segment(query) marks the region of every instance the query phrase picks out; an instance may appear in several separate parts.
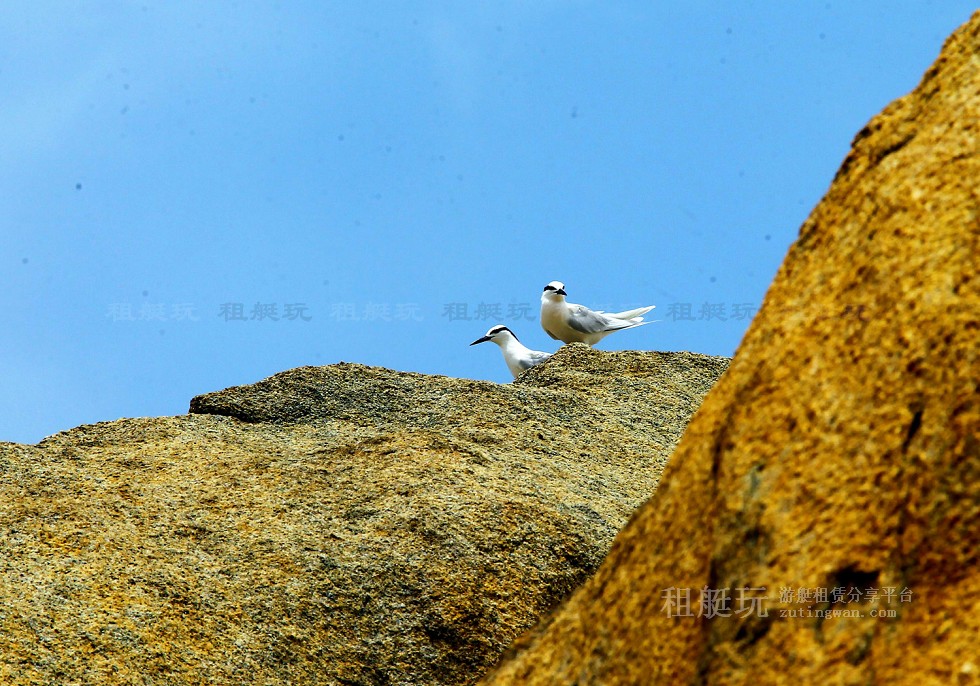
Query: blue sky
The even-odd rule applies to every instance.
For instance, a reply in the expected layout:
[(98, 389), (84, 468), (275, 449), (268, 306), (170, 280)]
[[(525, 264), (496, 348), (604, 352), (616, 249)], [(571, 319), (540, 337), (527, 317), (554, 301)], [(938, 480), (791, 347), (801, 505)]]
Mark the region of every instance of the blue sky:
[(855, 133), (889, 101), (913, 89), (950, 32), (971, 16), (966, 2), (845, 3), (565, 2), (83, 2), (6, 2), (0, 17), (0, 185), (0, 440), (31, 442), (80, 424), (126, 417), (183, 414), (193, 395), (252, 382), (288, 368), (348, 361), (412, 371), (506, 382), (511, 378), (495, 345), (467, 346), (495, 323), (506, 323), (532, 349), (556, 349), (536, 321), (541, 288), (552, 279), (565, 281), (570, 300), (605, 310), (655, 304), (658, 323), (611, 336), (596, 347), (732, 354), (803, 220), (826, 190)]

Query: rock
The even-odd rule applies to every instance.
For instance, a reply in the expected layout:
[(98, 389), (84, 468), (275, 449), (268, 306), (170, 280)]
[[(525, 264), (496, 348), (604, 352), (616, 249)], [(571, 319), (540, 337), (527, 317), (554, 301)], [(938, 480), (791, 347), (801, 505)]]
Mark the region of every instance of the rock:
[[(728, 370), (690, 424), (656, 492), (620, 534), (600, 569), (561, 609), (519, 641), (485, 684), (974, 684), (980, 681), (980, 284), (980, 12), (947, 40), (939, 58), (912, 93), (891, 104), (859, 133), (828, 193), (804, 224)], [(720, 601), (701, 614), (700, 598)]]
[(79, 427), (31, 446), (0, 443), (0, 684), (199, 683), (463, 684), (478, 678), (510, 643), (597, 569), (618, 530), (656, 487), (663, 465), (700, 402), (729, 360), (686, 353), (601, 352), (570, 345), (509, 385), (397, 372), (351, 364), (293, 369), (255, 384), (196, 397), (187, 416), (131, 419)]

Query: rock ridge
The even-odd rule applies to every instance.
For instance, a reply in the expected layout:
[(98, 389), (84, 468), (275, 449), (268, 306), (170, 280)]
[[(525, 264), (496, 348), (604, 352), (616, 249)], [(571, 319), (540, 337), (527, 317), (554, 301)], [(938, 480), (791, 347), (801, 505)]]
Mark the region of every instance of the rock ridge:
[(728, 359), (686, 353), (604, 352), (569, 345), (548, 362), (506, 385), (344, 364), (288, 370), (258, 383), (194, 397), (188, 416), (121, 419), (72, 429), (33, 445), (0, 444), (0, 682), (7, 684), (253, 683), (472, 684), (517, 636), (555, 606), (598, 567), (616, 533), (655, 488), (664, 464), (701, 399), (727, 367)]

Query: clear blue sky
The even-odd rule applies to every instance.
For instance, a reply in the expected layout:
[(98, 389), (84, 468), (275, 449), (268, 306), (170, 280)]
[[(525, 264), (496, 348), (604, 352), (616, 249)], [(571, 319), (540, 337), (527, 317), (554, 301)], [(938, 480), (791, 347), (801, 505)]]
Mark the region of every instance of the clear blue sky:
[(509, 374), (495, 345), (467, 346), (495, 323), (506, 323), (532, 349), (555, 350), (536, 320), (541, 288), (550, 280), (563, 280), (571, 301), (609, 310), (656, 303), (659, 323), (607, 337), (599, 349), (687, 350), (731, 356), (803, 220), (826, 190), (855, 133), (889, 101), (913, 89), (949, 34), (971, 16), (968, 2), (555, 2), (206, 2), (25, 0), (5, 3), (0, 18), (0, 387), (0, 440), (30, 442), (77, 425), (122, 417), (183, 414), (193, 395), (254, 381), (288, 368), (348, 361), (403, 370), (506, 382)]

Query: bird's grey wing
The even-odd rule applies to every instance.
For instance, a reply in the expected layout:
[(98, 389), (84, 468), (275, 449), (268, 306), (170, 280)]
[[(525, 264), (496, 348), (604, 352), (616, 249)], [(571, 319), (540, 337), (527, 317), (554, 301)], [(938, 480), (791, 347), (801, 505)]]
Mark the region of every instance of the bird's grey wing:
[(631, 323), (612, 319), (599, 312), (592, 311), (588, 308), (581, 305), (570, 308), (570, 315), (567, 323), (573, 329), (582, 333), (591, 334), (628, 327)]
[(541, 363), (550, 358), (553, 354), (540, 351), (530, 351), (527, 357), (520, 360), (519, 363), (520, 367), (524, 370), (528, 369)]

